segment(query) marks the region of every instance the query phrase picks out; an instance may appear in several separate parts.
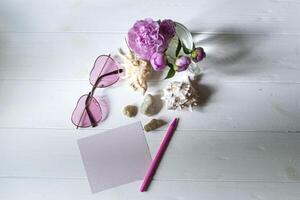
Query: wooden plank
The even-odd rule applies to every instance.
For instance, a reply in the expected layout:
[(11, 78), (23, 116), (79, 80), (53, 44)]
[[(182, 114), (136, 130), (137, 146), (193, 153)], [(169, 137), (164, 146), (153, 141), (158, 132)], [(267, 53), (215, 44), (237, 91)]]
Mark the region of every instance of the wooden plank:
[[(300, 134), (299, 69), (300, 23), (298, 23), (300, 4), (293, 0), (269, 0), (242, 2), (235, 0), (218, 1), (190, 0), (154, 1), (120, 0), (111, 1), (81, 0), (24, 1), (16, 0), (1, 0), (0, 6), (0, 198), (5, 200), (28, 199), (153, 199), (157, 200), (206, 199), (246, 199), (298, 200), (300, 195), (299, 189), (300, 179)], [(139, 120), (144, 123), (151, 118), (139, 115), (136, 119), (125, 119), (120, 112), (125, 104), (140, 104), (143, 95), (132, 92), (125, 85), (97, 91), (111, 108), (108, 119), (100, 126), (94, 129), (75, 130), (69, 119), (78, 97), (89, 90), (88, 75), (94, 60), (100, 54), (113, 52), (118, 48), (128, 29), (136, 20), (151, 16), (163, 19), (167, 16), (186, 25), (191, 31), (198, 32), (194, 37), (197, 44), (205, 47), (208, 57), (202, 64), (204, 75), (201, 82), (201, 93), (203, 97), (203, 106), (192, 113), (186, 112), (163, 111), (156, 116), (169, 120), (176, 116), (180, 117), (180, 125), (166, 153), (148, 193), (138, 193), (140, 181), (91, 195), (76, 143), (79, 138)], [(153, 156), (165, 133), (166, 125), (158, 131), (146, 135)], [(150, 91), (157, 93), (167, 82), (157, 83), (152, 80)]]
[(143, 200), (150, 199), (161, 200), (172, 199), (176, 200), (187, 199), (191, 199), (230, 200), (234, 199), (253, 200), (269, 199), (276, 200), (288, 199), (289, 200), (298, 200), (300, 195), (299, 189), (300, 183), (278, 183), (256, 182), (197, 182), (175, 181), (153, 181), (149, 189), (149, 192), (142, 193), (138, 191), (140, 182), (136, 182), (124, 185), (119, 187), (94, 194), (91, 194), (86, 180), (68, 179), (67, 180), (61, 179), (0, 179), (0, 198), (7, 200), (17, 200), (22, 199), (26, 200), (39, 199), (49, 200), (47, 199), (63, 200), (67, 199), (80, 200), (84, 199), (89, 200), (95, 199), (112, 200), (126, 199), (137, 200)]
[(89, 73), (93, 66), (95, 59), (100, 55), (116, 51), (124, 38), (122, 34), (94, 34), (96, 33), (80, 34), (71, 33), (69, 34), (29, 33), (23, 34), (19, 33), (17, 34), (0, 34), (1, 42), (0, 53), (1, 51), (0, 71), (0, 77), (6, 79), (31, 79), (54, 80), (88, 80)]
[[(0, 79), (19, 79), (42, 80), (87, 80), (95, 59), (98, 55), (111, 53), (115, 54), (117, 50), (121, 45), (125, 34), (98, 33), (8, 33), (10, 34), (2, 33), (0, 37), (1, 44), (0, 49)], [(204, 79), (211, 79), (215, 81), (238, 82), (300, 82), (300, 68), (299, 64), (300, 60), (299, 54), (300, 36), (294, 35), (262, 35), (220, 34), (199, 34), (194, 36), (195, 42), (205, 48), (208, 56), (200, 65), (205, 76)]]
[[(201, 82), (200, 89), (203, 105), (192, 113), (187, 110), (179, 111), (166, 110), (165, 106), (157, 116), (170, 121), (174, 117), (180, 117), (181, 121), (178, 128), (181, 130), (222, 130), (226, 131), (243, 130), (256, 130), (279, 131), (299, 131), (300, 127), (299, 120), (300, 116), (299, 95), (300, 84), (253, 84), (249, 83), (237, 84), (211, 82)], [(0, 106), (0, 127), (29, 128), (75, 128), (69, 119), (79, 97), (84, 94), (91, 88), (87, 81), (33, 81), (11, 80), (2, 80), (0, 84)], [(140, 93), (131, 91), (132, 90), (125, 85), (96, 90), (96, 97), (101, 96), (105, 103), (109, 105), (110, 110), (107, 118), (96, 129), (108, 129), (126, 124), (139, 119), (145, 122), (150, 120), (150, 118), (140, 114), (135, 118), (129, 119), (124, 117), (121, 111), (124, 106), (130, 104), (140, 105), (144, 97)], [(150, 93), (155, 94), (164, 87), (165, 82), (149, 89)], [(160, 130), (166, 130), (165, 126)]]
[(187, 25), (193, 31), (209, 32), (214, 31), (228, 32), (237, 31), (242, 32), (267, 33), (299, 33), (300, 29), (300, 24), (297, 22), (300, 5), (297, 1), (277, 1), (261, 0), (242, 2), (235, 0), (220, 1), (214, 0), (208, 2), (204, 0), (195, 0), (183, 1), (179, 0), (165, 1), (156, 0), (150, 1), (126, 0), (116, 0), (112, 2), (108, 0), (103, 1), (91, 0), (87, 1), (71, 0), (63, 1), (55, 0), (46, 2), (30, 0), (25, 2), (18, 0), (2, 0), (0, 4), (1, 31), (20, 32), (55, 32), (86, 31), (121, 31), (126, 32), (129, 28), (136, 20), (148, 17), (163, 18), (168, 17)]
[[(155, 180), (169, 180), (214, 181), (260, 181), (291, 182), (300, 181), (300, 133), (264, 132), (205, 132), (197, 131), (193, 132), (185, 131), (177, 131), (155, 176)], [(58, 178), (86, 178), (76, 141), (79, 137), (84, 137), (99, 132), (96, 130), (86, 130), (79, 133), (74, 130), (50, 130), (40, 129), (36, 130), (28, 129), (23, 130), (17, 129), (0, 129), (0, 157), (1, 161), (0, 170), (0, 177), (12, 177)], [(152, 156), (155, 155), (165, 133), (163, 130), (158, 132), (146, 133), (147, 140), (151, 151)]]

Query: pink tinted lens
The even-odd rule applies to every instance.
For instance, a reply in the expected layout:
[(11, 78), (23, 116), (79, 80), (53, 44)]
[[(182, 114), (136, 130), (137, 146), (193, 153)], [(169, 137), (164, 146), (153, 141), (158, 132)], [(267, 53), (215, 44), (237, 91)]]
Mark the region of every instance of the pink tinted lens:
[[(92, 125), (92, 123), (90, 118), (87, 112), (86, 107), (86, 103), (88, 96), (89, 95), (85, 95), (81, 96), (77, 103), (76, 107), (74, 110), (72, 114), (72, 123), (77, 126), (82, 127), (88, 127)], [(88, 104), (89, 111), (93, 118), (96, 123), (97, 123), (101, 120), (102, 116), (102, 111), (100, 106), (98, 102), (94, 97), (90, 97), (90, 101)]]
[(101, 80), (98, 82), (97, 87), (100, 88), (107, 87), (115, 83), (119, 80), (119, 75), (118, 73), (112, 74), (105, 76), (105, 74), (118, 70), (118, 63), (110, 57), (105, 55), (101, 55), (103, 56), (99, 56), (96, 60), (93, 68), (90, 74), (90, 83), (93, 85), (95, 85), (96, 81), (97, 81), (98, 77), (102, 76)]

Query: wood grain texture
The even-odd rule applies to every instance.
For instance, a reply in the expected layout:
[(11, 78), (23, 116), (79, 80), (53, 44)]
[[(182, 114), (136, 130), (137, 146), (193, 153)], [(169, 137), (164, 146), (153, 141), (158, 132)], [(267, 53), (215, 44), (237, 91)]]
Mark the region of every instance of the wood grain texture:
[(204, 0), (190, 0), (186, 1), (178, 0), (166, 1), (154, 0), (150, 1), (144, 0), (117, 0), (113, 1), (107, 0), (98, 1), (94, 0), (85, 1), (81, 0), (70, 0), (62, 1), (58, 0), (46, 1), (29, 0), (25, 2), (21, 0), (4, 0), (0, 2), (0, 16), (1, 20), (0, 31), (5, 32), (107, 32), (126, 32), (131, 25), (138, 19), (149, 17), (162, 18), (170, 18), (187, 25), (192, 31), (209, 32), (231, 32), (234, 30), (252, 33), (270, 33), (299, 34), (300, 29), (300, 25), (297, 20), (300, 5), (298, 1), (267, 0), (251, 1), (227, 0), (221, 1), (213, 0), (208, 2)]
[[(88, 80), (89, 73), (97, 56), (103, 54), (116, 54), (117, 49), (121, 46), (125, 34), (95, 33), (29, 33), (25, 34), (17, 33), (1, 33), (0, 38), (1, 43), (0, 50), (0, 79), (50, 80)], [(227, 34), (194, 34), (194, 40), (197, 45), (204, 47), (208, 56), (201, 64), (202, 70), (207, 76), (203, 77), (214, 80), (230, 82), (300, 82), (300, 68), (299, 64), (300, 60), (299, 54), (300, 36), (280, 35)]]
[[(271, 83), (267, 84), (243, 83), (237, 84), (210, 82), (200, 82), (201, 86), (200, 91), (203, 95), (203, 105), (192, 112), (185, 110), (181, 112), (163, 109), (156, 117), (160, 117), (169, 121), (176, 116), (182, 118), (178, 127), (181, 130), (224, 130), (228, 131), (249, 130), (254, 131), (258, 130), (275, 131), (298, 131), (300, 128), (299, 122), (300, 118), (299, 94), (300, 84), (277, 84)], [(0, 126), (10, 128), (75, 128), (69, 119), (79, 97), (89, 91), (90, 87), (88, 81), (33, 81), (11, 80), (2, 80), (0, 88), (0, 104), (3, 105), (0, 109)], [(96, 96), (103, 100), (104, 104), (109, 105), (109, 117), (100, 125), (95, 129), (107, 129), (127, 124), (140, 118), (144, 123), (150, 118), (140, 114), (137, 119), (129, 119), (124, 117), (121, 111), (124, 106), (130, 104), (140, 105), (144, 97), (140, 93), (131, 91), (124, 83), (120, 85), (97, 91)], [(149, 91), (153, 93), (162, 89), (167, 82), (162, 82), (158, 85), (153, 85)], [(165, 130), (166, 126), (160, 129)], [(126, 95), (126, 99), (122, 98)]]
[[(164, 158), (155, 176), (155, 180), (170, 181), (182, 180), (201, 181), (235, 181), (300, 182), (300, 133), (264, 132), (227, 132), (177, 131), (172, 140)], [(73, 130), (48, 130), (40, 129), (36, 130), (28, 129), (23, 130), (17, 129), (0, 129), (0, 159), (3, 161), (0, 167), (0, 178), (28, 178), (32, 177), (37, 178), (62, 179), (82, 178), (86, 177), (82, 164), (76, 140), (83, 137), (100, 132), (95, 130), (80, 132)], [(152, 156), (154, 156), (166, 131), (159, 131), (146, 134), (147, 139)]]
[[(271, 0), (249, 1), (227, 0), (221, 1), (187, 0), (148, 1), (144, 0), (86, 0), (55, 0), (49, 1), (27, 0), (1, 0), (0, 6), (0, 199), (9, 200), (103, 199), (174, 200), (199, 199), (222, 200), (240, 199), (245, 200), (299, 200), (300, 174), (300, 75), (300, 25), (298, 21), (300, 5), (298, 0)], [(96, 91), (110, 108), (108, 118), (96, 129), (75, 130), (70, 121), (70, 116), (78, 97), (90, 90), (88, 75), (95, 59), (99, 54), (115, 53), (124, 38), (129, 27), (137, 20), (145, 17), (170, 18), (186, 25), (193, 33), (195, 43), (205, 48), (208, 56), (201, 64), (203, 74), (198, 86), (202, 96), (202, 106), (191, 113), (187, 111), (180, 112), (166, 111), (165, 106), (157, 117), (169, 120), (176, 116), (180, 116), (180, 124), (147, 194), (138, 192), (140, 181), (125, 185), (92, 195), (89, 188), (76, 143), (76, 139), (139, 120), (144, 123), (150, 119), (141, 115), (134, 119), (125, 119), (120, 112), (125, 104), (140, 104), (143, 98), (141, 94), (131, 91), (123, 81), (113, 87)], [(155, 154), (166, 130), (165, 126), (156, 131), (145, 135), (153, 156)], [(167, 81), (158, 82), (159, 77), (151, 80), (149, 93), (160, 93)], [(178, 80), (183, 78), (180, 74), (173, 79)]]
[(285, 199), (294, 200), (298, 200), (300, 194), (299, 189), (300, 183), (278, 183), (256, 182), (204, 182), (182, 181), (153, 181), (150, 187), (151, 192), (142, 193), (137, 190), (139, 186), (140, 182), (135, 182), (102, 192), (91, 195), (89, 189), (87, 180), (75, 179), (32, 179), (0, 179), (0, 185), (3, 192), (0, 193), (1, 199), (12, 200), (19, 200), (20, 198), (26, 200), (38, 199), (53, 200), (78, 199), (95, 200), (99, 199), (108, 200), (130, 199), (131, 200), (164, 200), (168, 199), (173, 200), (183, 200), (188, 199), (192, 200), (203, 199), (226, 200), (238, 199), (249, 200), (256, 200), (265, 199), (280, 200)]

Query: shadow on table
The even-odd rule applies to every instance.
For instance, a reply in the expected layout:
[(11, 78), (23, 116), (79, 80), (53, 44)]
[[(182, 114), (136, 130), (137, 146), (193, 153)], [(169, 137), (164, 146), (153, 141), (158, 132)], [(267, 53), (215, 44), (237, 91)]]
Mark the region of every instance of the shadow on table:
[(250, 34), (234, 28), (227, 28), (216, 31), (216, 33), (197, 33), (193, 34), (193, 38), (196, 46), (203, 46), (207, 54), (205, 61), (209, 68), (212, 68), (227, 74), (236, 75), (246, 73), (250, 73), (256, 69), (262, 66), (254, 66), (248, 67), (248, 65), (243, 65), (242, 62), (246, 60), (252, 63), (256, 63), (259, 57), (257, 54), (257, 60), (255, 54), (253, 57), (253, 51), (266, 37), (261, 34)]
[[(209, 101), (211, 97), (215, 92), (215, 88), (207, 84), (200, 83), (203, 76), (203, 74), (201, 74), (199, 75), (193, 77), (195, 78), (191, 79), (189, 78), (190, 83), (192, 87), (192, 88), (195, 92), (198, 105), (197, 108), (200, 108), (204, 107)], [(199, 109), (195, 109), (197, 110)]]

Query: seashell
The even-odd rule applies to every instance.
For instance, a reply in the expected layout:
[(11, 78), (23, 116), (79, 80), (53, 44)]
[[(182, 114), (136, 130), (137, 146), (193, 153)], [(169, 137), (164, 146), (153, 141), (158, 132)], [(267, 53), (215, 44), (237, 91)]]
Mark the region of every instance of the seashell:
[(164, 94), (162, 98), (165, 102), (168, 110), (181, 110), (185, 108), (186, 107), (188, 107), (191, 112), (193, 107), (193, 106), (197, 105), (197, 100), (195, 92), (192, 88), (190, 84), (188, 83), (177, 81), (173, 81), (168, 84), (164, 90)]
[(125, 69), (125, 78), (129, 84), (131, 88), (135, 90), (139, 90), (143, 92), (143, 94), (145, 93), (148, 87), (147, 82), (150, 77), (152, 73), (152, 69), (151, 65), (148, 61), (137, 58), (131, 50), (130, 50), (127, 45), (127, 50), (125, 53), (120, 47), (118, 50), (119, 54), (122, 59), (122, 63), (121, 64)]

